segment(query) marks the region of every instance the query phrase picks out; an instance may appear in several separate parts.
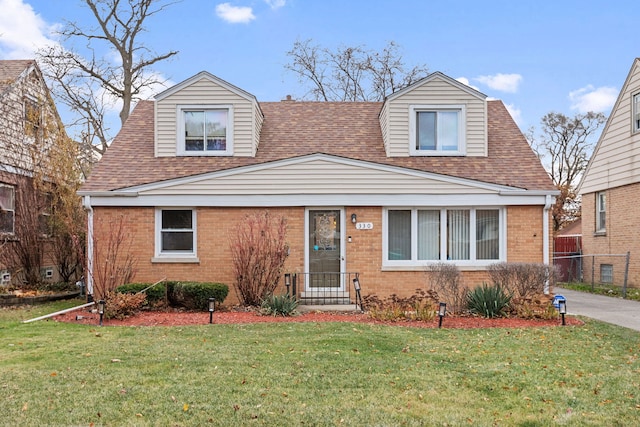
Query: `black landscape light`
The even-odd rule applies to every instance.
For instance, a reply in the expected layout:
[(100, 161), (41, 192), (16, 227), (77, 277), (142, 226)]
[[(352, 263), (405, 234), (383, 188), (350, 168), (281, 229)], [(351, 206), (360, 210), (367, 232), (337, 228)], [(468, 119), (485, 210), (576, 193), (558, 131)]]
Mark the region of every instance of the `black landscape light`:
[(561, 314), (562, 320), (562, 325), (566, 325), (565, 319), (566, 309), (566, 299), (561, 299), (558, 301), (559, 307), (558, 305), (560, 316)]
[(105, 310), (105, 300), (102, 299), (98, 301), (98, 307), (99, 321), (99, 325), (102, 326), (103, 324), (103, 318)]
[(446, 314), (446, 303), (440, 301), (439, 306), (438, 314), (439, 318), (439, 326), (437, 327), (441, 328), (443, 319)]
[(212, 324), (213, 322), (213, 314), (215, 310), (215, 298), (209, 298), (208, 303), (209, 319), (209, 323)]
[(289, 288), (290, 290), (291, 282), (291, 274), (289, 273), (285, 273), (284, 277), (285, 285), (287, 291), (287, 295), (290, 295)]

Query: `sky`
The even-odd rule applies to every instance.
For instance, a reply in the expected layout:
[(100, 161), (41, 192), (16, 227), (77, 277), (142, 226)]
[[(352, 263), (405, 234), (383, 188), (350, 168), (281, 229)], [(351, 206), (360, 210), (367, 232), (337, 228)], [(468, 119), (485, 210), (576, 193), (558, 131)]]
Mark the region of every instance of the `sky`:
[[(346, 46), (361, 46), (369, 50), (380, 51), (391, 41), (397, 43), (406, 66), (425, 65), (430, 72), (438, 71), (472, 86), (492, 99), (502, 100), (522, 130), (540, 126), (540, 119), (548, 112), (559, 112), (571, 116), (589, 111), (610, 113), (635, 57), (640, 56), (637, 14), (632, 13), (637, 0), (536, 0), (460, 0), (454, 1), (409, 0), (181, 0), (144, 21), (147, 29), (140, 41), (155, 52), (180, 51), (176, 57), (153, 65), (153, 72), (166, 80), (169, 87), (205, 70), (252, 94), (260, 101), (278, 101), (289, 95), (299, 100), (309, 91), (285, 65), (292, 61), (287, 55), (296, 41), (310, 40), (315, 44), (331, 50)], [(96, 25), (93, 16), (82, 0), (0, 0), (0, 59), (33, 59), (35, 50), (48, 44), (64, 43), (56, 33), (68, 20), (84, 26)]]

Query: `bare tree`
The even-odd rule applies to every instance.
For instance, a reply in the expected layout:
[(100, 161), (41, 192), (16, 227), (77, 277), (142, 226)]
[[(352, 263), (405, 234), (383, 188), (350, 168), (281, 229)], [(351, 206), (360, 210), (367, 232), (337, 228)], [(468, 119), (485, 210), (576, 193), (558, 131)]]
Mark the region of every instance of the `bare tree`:
[[(110, 140), (109, 131), (105, 126), (105, 109), (116, 100), (122, 103), (119, 114), (121, 125), (127, 120), (133, 105), (143, 90), (163, 81), (148, 70), (152, 65), (176, 55), (177, 50), (160, 54), (153, 52), (140, 41), (139, 37), (145, 30), (146, 19), (164, 10), (171, 4), (160, 0), (84, 0), (96, 20), (97, 27), (85, 28), (74, 22), (68, 22), (60, 33), (67, 42), (79, 41), (90, 53), (90, 57), (85, 57), (75, 50), (56, 45), (41, 50), (38, 55), (45, 74), (53, 84), (52, 91), (55, 97), (64, 103), (78, 116), (73, 124), (81, 127), (79, 138), (83, 144), (99, 154), (106, 152)], [(106, 47), (117, 53), (119, 61), (113, 62), (107, 60), (97, 49)]]
[(391, 42), (380, 52), (371, 51), (361, 46), (342, 46), (334, 51), (314, 44), (309, 39), (304, 41), (298, 40), (287, 54), (291, 59), (291, 63), (285, 65), (285, 68), (297, 74), (300, 82), (312, 86), (304, 97), (309, 96), (315, 100), (326, 101), (381, 101), (388, 95), (421, 79), (428, 74), (426, 66), (422, 65), (408, 69), (403, 62), (397, 43)]
[(601, 113), (590, 112), (572, 117), (568, 117), (561, 113), (550, 112), (541, 119), (542, 135), (536, 139), (533, 129), (528, 132), (527, 137), (531, 146), (541, 159), (547, 170), (554, 184), (560, 192), (552, 209), (554, 231), (558, 231), (568, 224), (580, 217), (580, 202), (574, 189), (586, 168), (595, 143), (594, 135), (601, 125), (605, 123), (606, 117)]

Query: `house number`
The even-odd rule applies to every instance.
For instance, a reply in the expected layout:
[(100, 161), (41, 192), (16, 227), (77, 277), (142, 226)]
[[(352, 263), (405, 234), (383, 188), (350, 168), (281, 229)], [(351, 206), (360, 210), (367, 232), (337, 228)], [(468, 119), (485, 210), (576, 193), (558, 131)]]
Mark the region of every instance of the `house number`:
[(360, 222), (356, 223), (356, 229), (361, 230), (366, 230), (373, 229), (373, 223), (369, 222)]

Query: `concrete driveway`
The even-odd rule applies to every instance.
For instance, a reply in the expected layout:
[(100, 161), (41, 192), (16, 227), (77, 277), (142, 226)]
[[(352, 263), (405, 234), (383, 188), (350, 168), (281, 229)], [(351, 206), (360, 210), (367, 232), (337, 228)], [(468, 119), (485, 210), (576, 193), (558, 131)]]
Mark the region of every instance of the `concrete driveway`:
[(555, 287), (554, 292), (555, 295), (563, 295), (566, 299), (567, 314), (574, 315), (580, 315), (617, 325), (640, 331), (640, 302), (613, 297), (609, 297)]

